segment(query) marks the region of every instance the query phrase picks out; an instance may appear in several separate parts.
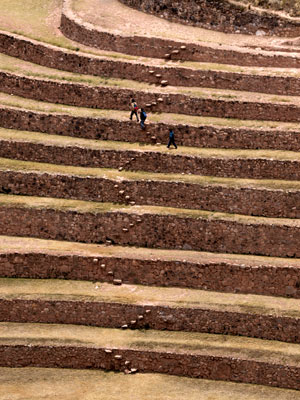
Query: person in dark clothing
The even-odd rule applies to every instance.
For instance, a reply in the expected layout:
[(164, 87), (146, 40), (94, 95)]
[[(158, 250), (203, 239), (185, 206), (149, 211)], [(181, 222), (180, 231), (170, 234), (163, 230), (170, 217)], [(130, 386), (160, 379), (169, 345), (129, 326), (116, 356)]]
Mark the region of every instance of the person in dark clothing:
[(172, 129), (169, 129), (169, 141), (167, 147), (168, 148), (170, 148), (171, 143), (173, 146), (174, 144), (175, 149), (177, 149), (177, 146), (175, 142), (175, 135)]
[(147, 115), (144, 109), (142, 108), (141, 107), (140, 118), (140, 125), (143, 131), (144, 129), (145, 131), (145, 121), (147, 117)]
[(131, 112), (130, 119), (131, 121), (134, 114), (136, 117), (138, 123), (139, 121), (138, 112), (138, 108), (137, 104), (133, 98), (131, 101)]

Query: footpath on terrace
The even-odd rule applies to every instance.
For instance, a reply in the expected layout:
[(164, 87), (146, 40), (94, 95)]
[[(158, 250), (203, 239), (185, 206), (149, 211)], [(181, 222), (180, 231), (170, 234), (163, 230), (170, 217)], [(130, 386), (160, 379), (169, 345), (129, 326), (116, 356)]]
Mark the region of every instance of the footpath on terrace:
[[(189, 26), (189, 15), (183, 7), (184, 25), (173, 9), (162, 12), (145, 0), (31, 0), (23, 4), (16, 0), (1, 0), (0, 8), (0, 400), (55, 398), (94, 400), (100, 393), (104, 400), (130, 399), (157, 400), (179, 399), (298, 400), (300, 387), (300, 49), (297, 44), (298, 19), (229, 2), (225, 11), (240, 10), (235, 19), (222, 18), (224, 9), (214, 10), (221, 20), (213, 27), (208, 20)], [(129, 119), (131, 98), (147, 111), (146, 129)], [(174, 130), (178, 149), (167, 149), (169, 128)], [(242, 31), (230, 22), (247, 21)]]

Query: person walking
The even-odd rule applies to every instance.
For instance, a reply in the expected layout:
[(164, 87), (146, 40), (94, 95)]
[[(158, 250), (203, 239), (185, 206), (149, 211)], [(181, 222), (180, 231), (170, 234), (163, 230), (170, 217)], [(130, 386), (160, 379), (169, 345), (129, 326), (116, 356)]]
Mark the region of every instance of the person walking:
[(133, 115), (135, 115), (137, 120), (137, 122), (139, 122), (138, 111), (138, 107), (136, 102), (135, 99), (132, 99), (131, 102), (131, 111), (130, 120), (132, 120)]
[(144, 129), (145, 131), (145, 121), (147, 117), (147, 115), (144, 109), (142, 108), (141, 107), (140, 118), (140, 125), (143, 131)]
[(176, 148), (174, 149), (177, 149), (177, 146), (175, 142), (175, 135), (173, 130), (171, 129), (169, 129), (169, 141), (167, 147), (168, 148), (170, 148), (170, 145), (172, 145)]

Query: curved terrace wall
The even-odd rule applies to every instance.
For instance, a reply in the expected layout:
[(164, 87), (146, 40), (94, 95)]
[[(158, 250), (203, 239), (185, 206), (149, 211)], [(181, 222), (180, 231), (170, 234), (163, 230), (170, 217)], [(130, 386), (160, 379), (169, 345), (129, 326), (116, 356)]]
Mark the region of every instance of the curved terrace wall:
[(273, 260), (262, 260), (255, 262), (247, 260), (217, 261), (215, 255), (211, 254), (212, 260), (206, 261), (200, 255), (194, 262), (175, 258), (171, 261), (164, 260), (153, 255), (147, 258), (144, 252), (143, 257), (138, 258), (115, 255), (108, 256), (103, 254), (99, 247), (99, 254), (92, 256), (64, 253), (54, 255), (50, 252), (41, 252), (35, 253), (30, 250), (19, 252), (12, 251), (7, 253), (3, 250), (0, 254), (0, 273), (2, 277), (17, 278), (46, 279), (63, 279), (97, 281), (113, 283), (113, 279), (120, 279), (125, 283), (158, 286), (165, 286), (188, 287), (198, 289), (229, 292), (257, 294), (300, 298), (300, 282), (299, 271), (300, 265), (293, 265), (286, 260), (285, 266), (272, 264)]
[[(94, 326), (109, 328), (120, 328), (124, 325), (131, 326), (135, 329), (147, 329), (196, 332), (243, 336), (294, 343), (300, 343), (300, 319), (291, 317), (259, 314), (259, 313), (224, 311), (189, 306), (174, 307), (159, 305), (138, 305), (113, 301), (107, 302), (82, 300), (36, 299), (13, 299), (7, 300), (0, 297), (0, 322), (39, 323), (70, 324)], [(138, 320), (139, 315), (143, 316), (143, 320)], [(147, 314), (145, 310), (152, 311)], [(129, 323), (136, 320), (134, 324)]]
[[(131, 180), (122, 179), (122, 181), (104, 178), (72, 176), (67, 174), (17, 171), (10, 171), (8, 166), (6, 171), (0, 171), (0, 193), (19, 195), (37, 196), (103, 202), (126, 203), (134, 202), (135, 204), (206, 210), (271, 217), (288, 218), (300, 218), (300, 211), (297, 207), (300, 191), (276, 190), (249, 187), (237, 188), (218, 185), (211, 185), (207, 182), (202, 184), (181, 182), (175, 179), (171, 182), (164, 180), (159, 181), (147, 179)], [(126, 200), (126, 195), (130, 195), (130, 199)]]
[(141, 149), (133, 150), (95, 149), (71, 144), (60, 146), (49, 143), (34, 143), (27, 141), (0, 138), (0, 157), (12, 158), (16, 160), (40, 162), (63, 165), (98, 168), (120, 168), (131, 171), (143, 171), (159, 173), (181, 173), (219, 177), (255, 179), (279, 179), (295, 181), (299, 180), (300, 174), (300, 164), (296, 154), (294, 160), (271, 159), (260, 157), (247, 159), (242, 157), (230, 158), (214, 156), (208, 157), (197, 155), (178, 154), (174, 155), (157, 151), (141, 151)]
[(154, 144), (159, 143), (164, 143), (169, 128), (176, 129), (176, 140), (177, 144), (186, 146), (210, 148), (255, 149), (268, 149), (296, 151), (300, 151), (300, 132), (289, 130), (272, 130), (249, 128), (238, 128), (210, 126), (205, 125), (199, 126), (178, 124), (152, 123), (147, 124), (147, 134), (141, 135), (140, 127), (129, 122), (106, 118), (77, 117), (63, 114), (51, 114), (26, 110), (10, 108), (0, 105), (0, 126), (6, 128), (27, 131), (34, 131), (52, 134), (92, 139)]
[(100, 86), (96, 87), (80, 84), (59, 82), (57, 81), (32, 78), (0, 71), (0, 84), (2, 92), (36, 100), (82, 107), (105, 109), (128, 110), (130, 100), (133, 96), (139, 104), (151, 111), (157, 112), (174, 113), (189, 115), (211, 116), (225, 118), (233, 118), (253, 120), (266, 120), (288, 122), (300, 122), (300, 107), (294, 104), (279, 102), (275, 103), (269, 102), (262, 102), (235, 100), (225, 100), (206, 97), (195, 97), (182, 94), (172, 93), (161, 93), (154, 90), (153, 92), (127, 89), (118, 89), (107, 86)]
[[(83, 54), (42, 43), (0, 31), (0, 52), (10, 56), (51, 68), (83, 74), (88, 74), (98, 76), (105, 76), (158, 84), (163, 80), (167, 80), (170, 85), (177, 86), (194, 86), (241, 90), (256, 92), (259, 85), (260, 92), (265, 93), (292, 95), (298, 95), (300, 91), (300, 78), (284, 76), (254, 75), (224, 71), (202, 70), (172, 66), (153, 66), (134, 61), (109, 59), (104, 57)], [(285, 58), (280, 60), (274, 57), (278, 65), (295, 64), (295, 58)], [(241, 66), (246, 57), (244, 53), (237, 61)], [(222, 61), (227, 64), (226, 51), (223, 56)], [(215, 57), (208, 57), (208, 61), (216, 62)], [(260, 65), (265, 65), (263, 58)], [(159, 79), (156, 75), (160, 75)]]
[(73, 52), (69, 50), (62, 50), (53, 46), (22, 38), (15, 35), (0, 32), (0, 52), (15, 57), (47, 67), (83, 74), (88, 74), (98, 76), (104, 76), (124, 79), (128, 79), (156, 84), (160, 84), (161, 80), (167, 80), (169, 85), (191, 87), (195, 86), (252, 91), (257, 91), (257, 87), (260, 86), (260, 92), (266, 93), (290, 95), (296, 95), (300, 93), (300, 78), (262, 75), (252, 75), (244, 73), (237, 73), (225, 71), (201, 70), (172, 66), (153, 66), (134, 61), (116, 60)]
[(3, 196), (0, 210), (0, 235), (31, 237), (45, 239), (62, 240), (87, 243), (110, 243), (127, 246), (205, 251), (238, 254), (247, 254), (262, 255), (274, 257), (287, 257), (300, 258), (300, 224), (291, 224), (289, 220), (274, 220), (274, 225), (267, 219), (255, 217), (240, 220), (240, 216), (233, 218), (232, 214), (226, 218), (218, 215), (214, 218), (207, 215), (201, 216), (198, 210), (199, 217), (183, 215), (183, 210), (176, 210), (175, 214), (160, 214), (155, 211), (145, 211), (142, 215), (139, 209), (128, 207), (121, 211), (116, 207), (111, 211), (97, 213), (55, 208), (55, 204), (42, 209), (22, 207), (6, 207), (3, 203)]
[[(0, 367), (51, 367), (84, 369), (86, 368), (125, 371), (124, 360), (128, 360), (139, 372), (154, 372), (205, 379), (222, 380), (228, 380), (236, 382), (252, 383), (294, 389), (299, 389), (299, 368), (295, 366), (276, 364), (227, 356), (219, 356), (199, 355), (182, 353), (144, 350), (124, 349), (113, 349), (108, 355), (103, 348), (88, 347), (84, 345), (72, 346), (31, 344), (30, 346), (21, 344), (11, 345), (0, 344)], [(123, 360), (117, 360), (113, 357), (117, 354), (121, 355)]]
[(178, 1), (168, 0), (160, 0), (159, 2), (154, 0), (119, 0), (124, 4), (133, 8), (165, 18), (174, 22), (178, 22), (213, 30), (223, 31), (229, 33), (242, 33), (253, 34), (262, 29), (266, 34), (292, 37), (300, 35), (300, 21), (282, 17), (271, 12), (263, 11), (258, 12), (242, 4), (237, 5), (225, 0), (182, 0)]
[(86, 24), (75, 16), (70, 7), (69, 0), (65, 0), (61, 20), (60, 28), (63, 34), (70, 39), (82, 44), (104, 50), (114, 51), (139, 56), (155, 58), (169, 58), (170, 54), (175, 51), (172, 55), (172, 59), (206, 62), (210, 62), (245, 66), (286, 67), (299, 67), (299, 58), (297, 55), (289, 56), (277, 54), (273, 52), (262, 51), (258, 54), (248, 49), (233, 50), (229, 47), (216, 45), (211, 47), (201, 45), (194, 43), (183, 42), (158, 38), (151, 38), (139, 36), (127, 36), (115, 35), (111, 33), (97, 29), (90, 24)]
[[(300, 257), (300, 224), (298, 220), (272, 219), (272, 217), (299, 218), (299, 211), (295, 206), (299, 192), (261, 190), (254, 187), (230, 188), (204, 187), (172, 181), (132, 181), (87, 177), (73, 175), (13, 171), (6, 167), (0, 173), (0, 192), (11, 195), (0, 195), (0, 234), (71, 241), (75, 247), (77, 242), (180, 250), (189, 250), (291, 258)], [(298, 361), (272, 361), (261, 356), (224, 352), (184, 349), (163, 345), (157, 350), (137, 343), (131, 346), (124, 344), (108, 351), (104, 346), (77, 340), (33, 340), (29, 339), (0, 339), (0, 366), (21, 367), (97, 368), (127, 372), (125, 362), (143, 372), (156, 372), (201, 378), (260, 384), (300, 390)], [(141, 305), (48, 298), (39, 299), (10, 297), (0, 297), (0, 320), (12, 322), (57, 323), (102, 326), (117, 328), (143, 314), (133, 328), (213, 332), (300, 343), (300, 318), (259, 313), (214, 310)], [(51, 274), (68, 279), (99, 279), (113, 283), (119, 277), (147, 284), (178, 286), (184, 284), (207, 289), (211, 288), (300, 297), (299, 270), (296, 266), (278, 282), (286, 266), (278, 273), (275, 266), (258, 265), (252, 268), (240, 263), (229, 266), (234, 270), (231, 274), (226, 263), (194, 263), (179, 263), (158, 261), (152, 269), (152, 262), (111, 257), (104, 267), (95, 256), (81, 264), (81, 257), (70, 253), (65, 257), (46, 257), (46, 263), (23, 266), (25, 261), (43, 261), (43, 255), (3, 255), (0, 250), (0, 272), (10, 276), (22, 275), (49, 278)], [(50, 162), (62, 165), (74, 165), (147, 171), (300, 180), (300, 163), (298, 159), (230, 158), (161, 154), (157, 151), (99, 149), (82, 145), (54, 145), (41, 139), (32, 143), (19, 133), (19, 139), (0, 137), (0, 156), (23, 160)], [(150, 111), (223, 117), (300, 122), (300, 104), (257, 101), (220, 99), (195, 97), (179, 94), (115, 88), (107, 86), (96, 87), (52, 80), (30, 78), (0, 71), (0, 87), (4, 92), (38, 100), (84, 107), (128, 110), (131, 96)], [(197, 83), (204, 86), (235, 88), (238, 74), (197, 70), (192, 78), (189, 70), (165, 68), (151, 70), (141, 64), (89, 57), (45, 47), (32, 43), (17, 56), (18, 50), (7, 43), (2, 44), (5, 53), (45, 65), (79, 72), (128, 78), (155, 83), (157, 73), (175, 85), (188, 81), (187, 87)], [(100, 139), (120, 138), (130, 132), (126, 140), (138, 138), (137, 123), (114, 121), (107, 131), (110, 120), (35, 113), (22, 110), (10, 110), (6, 116), (4, 108), (0, 112), (0, 123), (10, 128), (26, 127), (61, 135), (81, 136), (82, 129), (91, 123), (84, 135)], [(102, 39), (102, 48), (140, 52), (146, 54), (164, 52), (169, 41), (148, 38), (140, 49), (132, 39), (115, 36), (83, 26), (62, 14), (62, 30), (90, 45)], [(258, 77), (243, 75), (240, 87), (255, 91), (261, 83), (272, 93), (284, 92), (285, 88), (296, 94), (300, 88), (300, 79), (271, 77)], [(189, 45), (180, 46), (178, 58), (190, 59), (215, 58), (215, 49), (207, 49), (201, 55), (201, 46)], [(201, 128), (191, 128), (190, 143), (211, 145), (221, 140), (211, 126), (202, 136)], [(232, 22), (248, 25), (258, 21), (252, 12), (232, 17), (231, 8), (222, 20), (218, 19), (218, 29), (227, 29)], [(147, 141), (153, 143), (166, 140), (165, 124), (150, 124)], [(284, 143), (290, 133), (278, 133), (278, 145), (300, 149), (299, 135), (294, 134), (290, 144)], [(246, 146), (259, 146), (246, 130), (238, 130), (227, 142), (233, 147), (234, 135), (242, 134), (241, 144), (245, 141)], [(263, 22), (273, 26), (273, 33), (282, 28), (270, 17), (262, 16)], [(259, 58), (249, 53), (243, 62), (262, 64)], [(258, 218), (232, 214), (236, 212), (264, 215), (270, 218)], [(269, 136), (255, 131), (258, 137), (273, 148)], [(115, 201), (122, 205), (96, 204), (92, 200), (99, 202)], [(292, 59), (272, 58), (272, 65)], [(66, 197), (88, 200), (84, 203), (62, 199)], [(181, 132), (188, 136), (190, 127), (180, 126)], [(160, 208), (171, 205), (193, 210)], [(220, 59), (230, 52), (221, 50), (217, 55)], [(60, 200), (35, 197), (38, 191), (40, 196), (56, 197)], [(197, 211), (201, 208), (215, 210), (219, 213)], [(262, 62), (269, 62), (268, 55), (262, 55)], [(135, 207), (135, 203), (157, 206)], [(222, 208), (233, 215), (219, 214)], [(204, 18), (208, 18), (209, 10), (203, 9)], [(237, 60), (237, 51), (228, 60)], [(112, 132), (125, 126), (125, 132)], [(299, 59), (295, 58), (293, 66), (300, 65)], [(132, 6), (135, 0), (123, 0)], [(162, 0), (161, 5), (172, 4)], [(219, 7), (220, 15), (226, 11)], [(74, 268), (74, 258), (79, 268)], [(192, 15), (184, 15), (190, 21)], [(192, 0), (183, 0), (186, 5)]]

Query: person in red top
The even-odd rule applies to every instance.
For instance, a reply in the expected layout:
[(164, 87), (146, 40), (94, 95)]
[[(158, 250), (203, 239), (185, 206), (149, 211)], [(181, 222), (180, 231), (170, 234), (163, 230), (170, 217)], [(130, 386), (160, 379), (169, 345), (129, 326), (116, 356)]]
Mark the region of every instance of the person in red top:
[(137, 104), (133, 98), (131, 101), (131, 111), (130, 120), (132, 120), (133, 115), (135, 115), (137, 120), (137, 122), (139, 122), (138, 111), (139, 108), (138, 108)]

